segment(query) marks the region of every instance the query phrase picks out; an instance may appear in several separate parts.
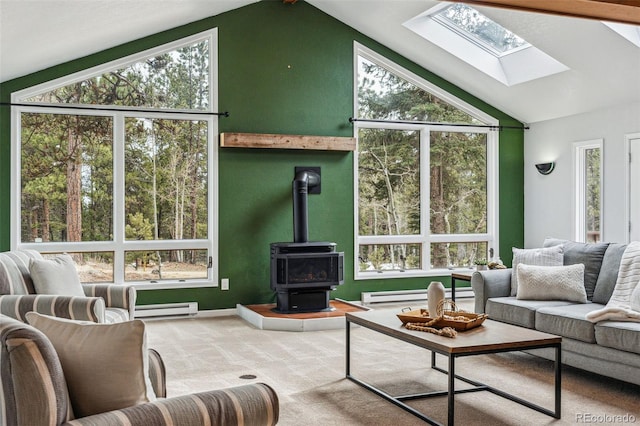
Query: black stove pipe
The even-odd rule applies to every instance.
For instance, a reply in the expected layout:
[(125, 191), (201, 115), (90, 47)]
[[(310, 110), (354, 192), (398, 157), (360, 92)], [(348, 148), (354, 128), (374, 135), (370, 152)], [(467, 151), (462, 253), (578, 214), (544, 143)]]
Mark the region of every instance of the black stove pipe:
[(294, 239), (294, 243), (304, 243), (308, 242), (308, 204), (307, 206), (309, 188), (312, 188), (320, 183), (320, 175), (312, 171), (298, 171), (292, 183), (293, 213)]

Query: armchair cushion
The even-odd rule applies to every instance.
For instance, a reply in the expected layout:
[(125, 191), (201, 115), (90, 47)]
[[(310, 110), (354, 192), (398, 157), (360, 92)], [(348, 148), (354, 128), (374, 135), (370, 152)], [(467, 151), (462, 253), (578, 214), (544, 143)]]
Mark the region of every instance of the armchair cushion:
[(155, 396), (149, 376), (149, 365), (144, 321), (136, 320), (113, 324), (100, 324), (74, 321), (41, 315), (34, 312), (26, 313), (27, 322), (43, 332), (50, 340), (57, 353), (64, 372), (74, 413), (79, 418), (155, 400)]
[(49, 294), (85, 297), (77, 271), (75, 263), (71, 256), (67, 254), (63, 254), (51, 259), (38, 259), (30, 258), (29, 267), (36, 294)]

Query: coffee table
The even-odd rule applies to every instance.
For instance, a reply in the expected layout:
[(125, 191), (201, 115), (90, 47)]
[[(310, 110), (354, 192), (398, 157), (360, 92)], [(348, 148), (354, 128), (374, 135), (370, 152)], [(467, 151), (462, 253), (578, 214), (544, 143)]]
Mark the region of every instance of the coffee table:
[[(495, 321), (487, 320), (479, 327), (459, 332), (455, 338), (449, 338), (421, 331), (407, 330), (393, 311), (368, 311), (360, 312), (346, 313), (346, 378), (388, 400), (426, 422), (433, 425), (442, 425), (433, 419), (406, 404), (405, 401), (437, 396), (448, 396), (448, 425), (454, 425), (454, 398), (455, 394), (479, 391), (487, 391), (558, 419), (561, 417), (561, 337), (550, 334)], [(351, 373), (351, 323), (432, 351), (431, 368), (448, 375), (448, 390), (398, 396), (393, 396), (374, 386), (354, 377)], [(555, 348), (554, 366), (555, 404), (553, 411), (519, 397), (455, 373), (455, 360), (460, 357), (543, 348)], [(436, 354), (440, 354), (448, 358), (448, 370), (436, 366)], [(456, 378), (475, 387), (456, 390), (455, 385)]]

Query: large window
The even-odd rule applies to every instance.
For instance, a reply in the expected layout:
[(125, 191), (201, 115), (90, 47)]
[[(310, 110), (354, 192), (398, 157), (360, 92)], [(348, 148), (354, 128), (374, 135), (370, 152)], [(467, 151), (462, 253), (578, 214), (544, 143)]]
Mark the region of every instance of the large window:
[(356, 162), (357, 254), (356, 277), (361, 278), (438, 274), (445, 270), (471, 267), (475, 260), (488, 258), (489, 249), (496, 249), (496, 217), (495, 164), (497, 134), (484, 124), (495, 125), (495, 121), (363, 47), (357, 45), (357, 87), (356, 124), (358, 143)]
[(217, 133), (215, 67), (215, 31), (192, 37), (110, 64), (14, 94), (16, 125), (14, 151), (15, 181), (12, 243), (14, 247), (35, 249), (45, 254), (68, 252), (74, 256), (83, 282), (129, 282), (156, 286), (215, 285), (216, 233), (216, 148), (212, 137)]

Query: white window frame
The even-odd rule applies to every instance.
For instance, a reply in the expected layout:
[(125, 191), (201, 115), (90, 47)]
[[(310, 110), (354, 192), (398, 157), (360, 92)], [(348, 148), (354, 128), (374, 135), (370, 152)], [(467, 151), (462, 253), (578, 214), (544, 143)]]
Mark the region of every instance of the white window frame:
[[(11, 151), (12, 184), (11, 189), (11, 249), (32, 249), (45, 253), (114, 252), (114, 283), (131, 285), (143, 289), (218, 287), (218, 148), (215, 142), (218, 131), (218, 118), (213, 115), (202, 115), (203, 112), (218, 112), (218, 38), (217, 29), (213, 29), (76, 73), (12, 93), (12, 102), (22, 106), (12, 106)], [(92, 242), (22, 242), (21, 237), (21, 147), (20, 142), (22, 113), (40, 113), (112, 117), (113, 124), (113, 240)], [(208, 235), (206, 239), (130, 241), (125, 238), (125, 214), (124, 123), (127, 118), (140, 118), (206, 121), (208, 126), (207, 140), (208, 146)], [(147, 58), (169, 52), (206, 40), (209, 42), (209, 76), (210, 86), (207, 110), (175, 110), (178, 114), (171, 112), (158, 112), (155, 108), (108, 106), (111, 111), (89, 110), (69, 110), (52, 107), (28, 106), (26, 100), (33, 96), (100, 75), (111, 70), (126, 67)], [(177, 250), (182, 249), (207, 249), (211, 266), (208, 270), (206, 279), (146, 281), (125, 281), (125, 252), (139, 250)], [(148, 108), (150, 112), (140, 112)], [(187, 114), (192, 111), (199, 114)]]
[(579, 242), (586, 242), (586, 201), (587, 197), (586, 190), (586, 151), (592, 149), (596, 148), (600, 150), (600, 204), (599, 208), (600, 212), (600, 240), (603, 241), (604, 230), (603, 226), (604, 222), (603, 213), (603, 166), (604, 162), (603, 139), (596, 139), (586, 141), (576, 142), (572, 145), (574, 153), (573, 158), (573, 187), (574, 191), (573, 204), (573, 219), (574, 223), (573, 230), (573, 240)]
[[(625, 213), (624, 217), (625, 231), (625, 239), (626, 243), (631, 242), (632, 226), (632, 205), (631, 194), (632, 188), (631, 184), (632, 172), (631, 162), (632, 148), (631, 144), (633, 140), (640, 139), (640, 133), (632, 133), (624, 135), (624, 145), (625, 149), (624, 151), (626, 159), (625, 164), (625, 170), (624, 174), (625, 178)], [(636, 157), (635, 161), (639, 161)]]
[[(499, 253), (498, 207), (499, 203), (498, 178), (498, 132), (482, 127), (437, 126), (417, 124), (379, 123), (362, 122), (354, 121), (354, 136), (359, 147), (359, 129), (367, 128), (420, 131), (421, 158), (420, 163), (421, 170), (429, 170), (429, 143), (431, 131), (487, 133), (487, 232), (479, 234), (430, 234), (430, 225), (429, 209), (429, 173), (421, 173), (421, 230), (420, 234), (405, 236), (359, 236), (359, 188), (358, 173), (359, 169), (357, 149), (354, 158), (354, 280), (420, 277), (451, 275), (452, 269), (430, 269), (430, 243), (448, 243), (487, 242), (489, 249), (493, 249), (495, 253)], [(384, 68), (423, 90), (427, 91), (490, 126), (499, 126), (499, 121), (420, 77), (356, 42), (354, 46), (354, 118), (358, 113), (358, 60), (359, 56)], [(383, 271), (359, 271), (359, 246), (371, 244), (422, 244), (421, 269), (400, 271), (395, 270)]]

